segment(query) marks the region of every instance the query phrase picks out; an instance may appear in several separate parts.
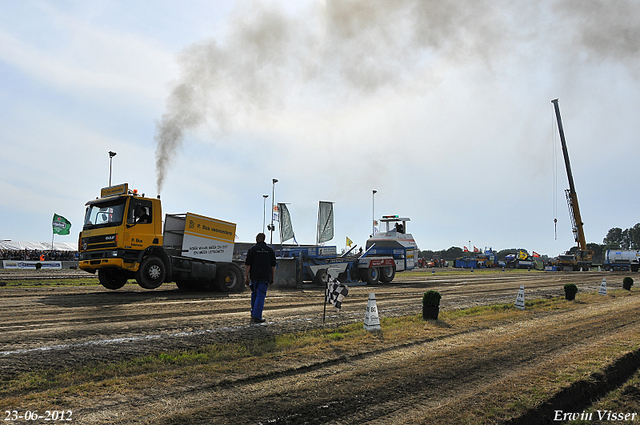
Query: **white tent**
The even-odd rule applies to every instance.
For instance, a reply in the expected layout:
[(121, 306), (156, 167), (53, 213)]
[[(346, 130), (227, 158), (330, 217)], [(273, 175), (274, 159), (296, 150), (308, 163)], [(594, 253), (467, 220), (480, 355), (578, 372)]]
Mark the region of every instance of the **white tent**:
[[(0, 250), (26, 250), (49, 251), (51, 250), (51, 242), (34, 242), (16, 241), (7, 240), (3, 241), (0, 241)], [(77, 251), (78, 248), (76, 243), (60, 242), (54, 242), (54, 251)]]

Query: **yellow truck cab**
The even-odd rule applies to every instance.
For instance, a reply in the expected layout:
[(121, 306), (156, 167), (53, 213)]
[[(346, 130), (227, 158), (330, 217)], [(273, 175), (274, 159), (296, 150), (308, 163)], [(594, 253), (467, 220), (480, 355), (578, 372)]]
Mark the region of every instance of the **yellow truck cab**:
[(128, 183), (102, 189), (100, 198), (87, 202), (83, 228), (79, 238), (79, 268), (94, 274), (97, 270), (101, 284), (115, 290), (123, 286), (130, 274), (139, 271), (142, 254), (151, 247), (162, 247), (163, 240), (162, 229), (162, 212), (160, 200), (140, 196), (134, 191), (128, 189)]

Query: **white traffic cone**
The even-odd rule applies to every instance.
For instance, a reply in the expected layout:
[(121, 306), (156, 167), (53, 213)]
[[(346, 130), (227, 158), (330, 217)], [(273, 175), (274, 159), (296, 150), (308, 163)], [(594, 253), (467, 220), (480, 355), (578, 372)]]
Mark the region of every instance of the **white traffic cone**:
[(368, 331), (377, 330), (381, 330), (380, 322), (378, 312), (376, 301), (374, 292), (369, 294), (369, 295), (365, 317), (364, 322), (364, 329)]
[(524, 285), (521, 285), (515, 302), (515, 307), (519, 309), (523, 310), (525, 309), (524, 292)]
[(607, 295), (607, 289), (606, 278), (603, 278), (602, 282), (600, 286), (599, 291), (598, 293), (601, 295)]

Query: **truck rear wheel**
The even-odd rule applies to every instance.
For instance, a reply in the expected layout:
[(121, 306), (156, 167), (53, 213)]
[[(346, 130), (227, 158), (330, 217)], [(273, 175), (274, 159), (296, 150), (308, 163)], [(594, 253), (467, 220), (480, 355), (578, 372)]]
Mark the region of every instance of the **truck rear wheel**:
[(216, 285), (219, 290), (223, 292), (240, 292), (243, 288), (243, 276), (241, 270), (236, 266), (232, 264), (228, 264), (220, 267), (216, 277)]
[(364, 269), (363, 274), (362, 280), (366, 281), (368, 285), (369, 284), (376, 284), (379, 282), (380, 278), (380, 273), (379, 269), (374, 267), (369, 267), (371, 268)]
[(382, 267), (379, 269), (380, 273), (380, 281), (384, 283), (389, 283), (394, 279), (396, 270), (395, 271), (395, 267), (391, 266), (385, 266), (387, 267)]
[(166, 269), (165, 265), (160, 258), (152, 255), (144, 258), (136, 274), (136, 282), (142, 287), (146, 289), (154, 289), (160, 286), (164, 282), (166, 275)]
[(98, 275), (99, 281), (104, 287), (108, 289), (115, 290), (122, 288), (127, 282), (127, 277), (119, 270), (111, 268), (98, 269)]

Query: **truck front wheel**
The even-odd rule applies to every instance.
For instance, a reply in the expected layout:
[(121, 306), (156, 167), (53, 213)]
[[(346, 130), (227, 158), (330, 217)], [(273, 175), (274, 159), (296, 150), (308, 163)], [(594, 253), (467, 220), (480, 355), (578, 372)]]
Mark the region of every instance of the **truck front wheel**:
[(128, 279), (127, 279), (126, 275), (119, 270), (111, 268), (98, 269), (98, 275), (99, 281), (104, 287), (108, 289), (115, 290), (122, 288), (126, 283)]
[(166, 269), (165, 265), (160, 258), (152, 255), (144, 258), (136, 274), (136, 280), (140, 286), (146, 289), (154, 289), (160, 286), (164, 282), (166, 275)]
[(236, 265), (231, 264), (220, 267), (216, 277), (216, 285), (219, 290), (223, 292), (240, 292), (243, 288), (243, 276), (241, 271)]

